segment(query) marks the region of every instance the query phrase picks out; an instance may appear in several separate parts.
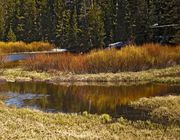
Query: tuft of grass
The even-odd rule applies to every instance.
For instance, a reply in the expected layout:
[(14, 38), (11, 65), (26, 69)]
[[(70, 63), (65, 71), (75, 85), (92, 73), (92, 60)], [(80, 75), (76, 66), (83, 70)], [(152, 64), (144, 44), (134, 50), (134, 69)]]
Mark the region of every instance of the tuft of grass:
[(112, 119), (110, 115), (108, 114), (102, 114), (100, 118), (101, 118), (103, 124), (104, 123), (108, 123), (112, 121)]
[(56, 70), (65, 72), (82, 73), (114, 73), (128, 71), (140, 71), (149, 69), (154, 68), (162, 68), (176, 65), (180, 64), (180, 46), (172, 47), (166, 46), (162, 46), (158, 44), (146, 44), (142, 46), (134, 46), (136, 45), (126, 46), (126, 47), (119, 50), (112, 49), (108, 50), (95, 50), (87, 54), (80, 55), (76, 55), (68, 53), (53, 55), (48, 55), (46, 54), (42, 55), (38, 55), (34, 57), (27, 60), (26, 65), (25, 65), (27, 69), (32, 70), (39, 70), (43, 71)]
[(20, 42), (0, 42), (0, 53), (5, 53), (3, 54), (10, 53), (26, 52), (41, 51), (47, 51), (53, 49), (53, 45), (50, 44), (46, 42), (34, 42), (30, 43)]
[(85, 111), (81, 114), (86, 117), (88, 116), (88, 112), (86, 111)]

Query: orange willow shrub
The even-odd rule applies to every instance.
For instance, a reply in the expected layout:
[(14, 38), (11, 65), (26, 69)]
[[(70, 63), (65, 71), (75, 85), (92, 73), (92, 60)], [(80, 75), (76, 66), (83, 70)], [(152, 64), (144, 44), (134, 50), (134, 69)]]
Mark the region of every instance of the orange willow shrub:
[(0, 52), (3, 53), (9, 53), (24, 52), (40, 51), (47, 51), (53, 49), (53, 45), (49, 44), (50, 43), (40, 42), (34, 42), (27, 44), (29, 43), (19, 42), (0, 42)]
[(180, 64), (180, 46), (175, 47), (161, 46), (157, 44), (146, 44), (142, 46), (126, 46), (126, 47), (119, 50), (112, 49), (108, 50), (95, 50), (87, 54), (80, 55), (76, 55), (68, 53), (65, 53), (53, 55), (37, 55), (34, 57), (29, 59), (26, 63), (26, 67), (31, 70), (38, 70), (47, 71), (52, 69), (66, 72), (81, 73), (94, 73), (107, 72), (111, 72), (116, 73), (114, 72), (131, 71), (135, 71), (146, 70), (152, 68), (161, 68), (174, 65)]
[(139, 70), (146, 69), (149, 67), (150, 67), (149, 57), (146, 50), (145, 50), (141, 48), (137, 48), (133, 46), (128, 46), (119, 51), (115, 50), (109, 50), (103, 51), (103, 50), (91, 53), (87, 56), (87, 61), (88, 69), (90, 73), (102, 72), (112, 72), (129, 71), (135, 71)]
[(72, 61), (72, 59), (74, 56), (70, 54), (64, 54), (62, 53), (61, 55), (55, 54), (54, 55), (44, 54), (37, 55), (32, 58), (28, 59), (26, 64), (27, 64), (26, 66), (30, 69), (37, 70), (41, 70), (45, 71), (53, 69), (57, 69), (61, 71), (70, 71), (70, 64)]
[(151, 59), (150, 58), (152, 66), (161, 67), (172, 66), (170, 65), (180, 64), (180, 46), (172, 47), (170, 47), (166, 45), (167, 46), (162, 46), (158, 44), (146, 44), (145, 43), (144, 48), (147, 49), (149, 55)]

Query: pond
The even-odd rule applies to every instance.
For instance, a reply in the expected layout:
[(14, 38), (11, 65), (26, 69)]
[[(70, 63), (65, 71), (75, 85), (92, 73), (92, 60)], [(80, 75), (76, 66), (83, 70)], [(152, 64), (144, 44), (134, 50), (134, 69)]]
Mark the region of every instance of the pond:
[(13, 105), (19, 107), (17, 108), (26, 107), (33, 108), (42, 110), (48, 112), (56, 112), (73, 113), (77, 113), (87, 111), (93, 114), (101, 114), (106, 113), (111, 115), (115, 117), (117, 116), (121, 116), (130, 112), (131, 115), (133, 115), (133, 111), (127, 104), (131, 102), (131, 101), (135, 101), (143, 97), (165, 96), (168, 95), (179, 95), (180, 85), (154, 84), (137, 85), (127, 86), (114, 85), (100, 84), (92, 84), (94, 85), (89, 84), (85, 85), (73, 84), (65, 84), (57, 85), (45, 83), (32, 83), (26, 82), (28, 83), (0, 83), (0, 98), (4, 97), (6, 105), (11, 106)]
[(46, 51), (42, 52), (44, 51), (38, 52), (33, 52), (19, 53), (4, 55), (4, 57), (6, 62), (10, 62), (15, 61), (24, 60), (32, 57), (38, 54), (49, 54), (53, 55), (54, 54), (58, 54), (63, 53), (67, 51), (66, 49), (54, 49), (51, 51)]
[(5, 61), (6, 59), (6, 62), (17, 61), (27, 59), (33, 56), (33, 54), (13, 54), (5, 56), (6, 57)]

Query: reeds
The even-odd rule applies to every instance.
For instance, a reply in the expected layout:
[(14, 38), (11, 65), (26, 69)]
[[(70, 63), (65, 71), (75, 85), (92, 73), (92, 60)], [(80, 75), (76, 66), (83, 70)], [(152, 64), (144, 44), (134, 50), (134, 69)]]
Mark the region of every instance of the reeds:
[(6, 60), (6, 57), (4, 56), (0, 56), (0, 69), (2, 66), (3, 68)]
[(11, 53), (26, 52), (41, 51), (47, 51), (53, 49), (53, 45), (50, 44), (45, 42), (34, 42), (30, 43), (18, 42), (0, 42), (0, 53)]
[(173, 47), (163, 46), (162, 46), (158, 44), (146, 44), (142, 46), (127, 46), (119, 50), (112, 49), (108, 50), (95, 50), (87, 54), (80, 55), (76, 55), (68, 53), (65, 53), (53, 55), (37, 55), (34, 57), (29, 59), (26, 63), (26, 67), (31, 70), (40, 70), (45, 71), (52, 70), (57, 70), (65, 72), (82, 73), (102, 73), (111, 72), (113, 73), (127, 71), (137, 71), (146, 70), (152, 68), (163, 68), (169, 66), (177, 65), (180, 64), (180, 46)]

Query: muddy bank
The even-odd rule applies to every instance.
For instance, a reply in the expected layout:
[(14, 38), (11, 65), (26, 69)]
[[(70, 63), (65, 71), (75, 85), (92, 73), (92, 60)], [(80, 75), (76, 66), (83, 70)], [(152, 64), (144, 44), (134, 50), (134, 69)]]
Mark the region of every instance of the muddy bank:
[(137, 72), (131, 72), (113, 73), (109, 73), (89, 74), (82, 74), (64, 73), (57, 71), (44, 72), (28, 71), (21, 69), (23, 68), (5, 69), (0, 69), (0, 81), (12, 82), (29, 81), (38, 81), (54, 83), (69, 82), (109, 82), (128, 83), (148, 83), (152, 82), (157, 83), (180, 83), (180, 76), (179, 78), (180, 72), (180, 67), (179, 65), (177, 66), (171, 67), (163, 69), (154, 69), (145, 71)]

